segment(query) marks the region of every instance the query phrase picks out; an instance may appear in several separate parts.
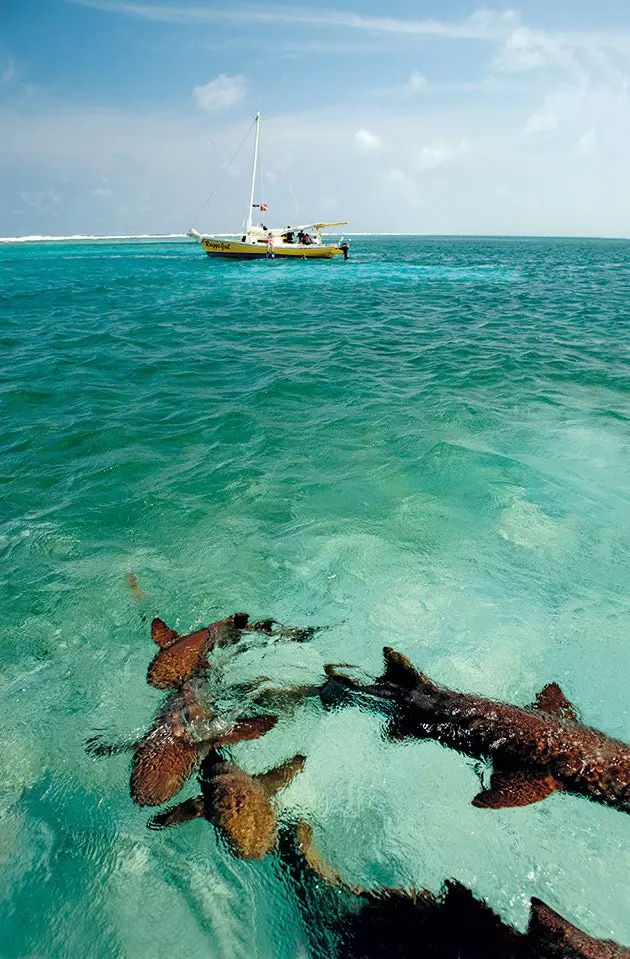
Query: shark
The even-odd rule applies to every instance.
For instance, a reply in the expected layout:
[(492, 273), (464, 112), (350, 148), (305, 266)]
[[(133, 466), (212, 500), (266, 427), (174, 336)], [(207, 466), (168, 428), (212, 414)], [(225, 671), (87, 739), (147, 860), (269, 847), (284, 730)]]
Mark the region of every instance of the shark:
[(303, 768), (306, 757), (299, 754), (279, 766), (261, 774), (251, 775), (231, 761), (225, 759), (217, 748), (209, 751), (201, 764), (199, 778), (201, 793), (155, 816), (148, 824), (151, 829), (164, 829), (203, 817), (216, 827), (235, 856), (242, 859), (261, 860), (272, 850), (277, 841), (277, 824), (272, 799), (279, 790), (287, 786)]
[(431, 739), (478, 760), (491, 760), (493, 769), (488, 785), (472, 799), (476, 808), (495, 809), (524, 806), (539, 802), (558, 790), (578, 794), (626, 813), (630, 812), (630, 746), (582, 723), (575, 707), (566, 697), (557, 683), (549, 683), (538, 693), (532, 705), (521, 707), (455, 691), (439, 685), (414, 667), (405, 656), (389, 647), (384, 647), (385, 671), (373, 684), (361, 684), (346, 676), (339, 678), (346, 702), (364, 696), (390, 716), (388, 734), (391, 739), (412, 738)]
[(160, 618), (154, 618), (151, 624), (151, 637), (159, 649), (148, 669), (147, 678), (148, 683), (158, 689), (170, 689), (179, 686), (208, 665), (208, 657), (214, 648), (236, 645), (241, 639), (243, 631), (262, 633), (277, 640), (286, 639), (297, 642), (306, 642), (322, 627), (286, 627), (269, 618), (249, 623), (248, 613), (240, 612), (184, 635), (171, 628)]
[(270, 715), (260, 715), (228, 722), (216, 717), (211, 706), (201, 702), (200, 688), (189, 680), (178, 690), (170, 694), (158, 712), (153, 723), (147, 732), (139, 741), (110, 745), (102, 742), (99, 736), (86, 740), (86, 748), (89, 754), (97, 756), (109, 755), (127, 750), (134, 752), (130, 778), (130, 791), (133, 801), (140, 806), (156, 806), (169, 801), (181, 790), (205, 755), (211, 750), (233, 745), (241, 741), (257, 739), (275, 726), (278, 717)]
[(428, 890), (386, 888), (366, 889), (349, 885), (322, 856), (313, 841), (313, 831), (307, 823), (299, 820), (292, 829), (283, 829), (279, 849), (280, 860), (296, 889), (311, 939), (317, 943), (325, 939), (320, 928), (321, 921), (333, 926), (334, 956), (345, 959), (400, 959), (420, 956), (444, 959), (630, 959), (630, 950), (613, 941), (592, 937), (539, 899), (531, 898), (528, 926), (525, 933), (513, 928), (459, 881), (447, 880), (437, 895)]
[(209, 653), (216, 647), (225, 647), (238, 643), (241, 637), (241, 631), (247, 627), (249, 618), (248, 613), (236, 613), (224, 619), (184, 635), (168, 627), (164, 621), (156, 617), (151, 624), (151, 637), (159, 649), (148, 669), (147, 682), (158, 689), (168, 689), (180, 686), (206, 665)]

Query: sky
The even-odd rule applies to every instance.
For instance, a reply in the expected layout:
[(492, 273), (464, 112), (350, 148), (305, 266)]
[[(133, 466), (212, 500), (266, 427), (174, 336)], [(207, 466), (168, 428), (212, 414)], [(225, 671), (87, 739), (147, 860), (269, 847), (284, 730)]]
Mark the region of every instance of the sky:
[(630, 236), (630, 3), (626, 0), (525, 0), (518, 6), (486, 7), (462, 0), (331, 0), (283, 2), (260, 0), (0, 0), (0, 236), (95, 234), (181, 233), (191, 225), (208, 232), (239, 232), (246, 216), (253, 146), (252, 119), (261, 110), (261, 161), (255, 200), (269, 204), (265, 219), (270, 226), (326, 220), (349, 220), (348, 231), (447, 234)]

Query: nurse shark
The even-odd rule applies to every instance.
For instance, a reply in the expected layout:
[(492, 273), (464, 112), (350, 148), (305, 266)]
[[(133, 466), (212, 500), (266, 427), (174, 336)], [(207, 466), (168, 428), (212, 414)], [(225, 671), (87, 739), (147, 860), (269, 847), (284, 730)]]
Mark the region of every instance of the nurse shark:
[(351, 701), (359, 695), (390, 716), (388, 734), (391, 739), (414, 738), (431, 739), (476, 759), (491, 759), (493, 767), (489, 788), (482, 790), (472, 801), (475, 807), (495, 809), (533, 804), (558, 791), (575, 793), (625, 812), (630, 812), (630, 746), (582, 723), (576, 710), (556, 683), (546, 685), (530, 706), (520, 707), (454, 691), (438, 685), (414, 667), (407, 658), (389, 647), (384, 648), (386, 671), (374, 684), (365, 685), (340, 675), (345, 702)]

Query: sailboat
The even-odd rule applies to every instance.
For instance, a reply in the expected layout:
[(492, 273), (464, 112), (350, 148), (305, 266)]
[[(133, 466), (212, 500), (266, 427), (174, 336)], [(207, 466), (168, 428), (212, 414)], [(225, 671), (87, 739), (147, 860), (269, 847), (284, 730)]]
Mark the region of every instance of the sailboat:
[(338, 255), (348, 258), (348, 241), (340, 240), (337, 244), (323, 242), (322, 233), (324, 229), (346, 225), (347, 220), (328, 223), (316, 223), (270, 229), (262, 223), (253, 225), (254, 209), (262, 213), (268, 211), (267, 203), (254, 203), (256, 185), (260, 126), (260, 112), (255, 119), (255, 138), (252, 176), (247, 219), (243, 234), (240, 239), (200, 233), (192, 226), (186, 234), (200, 243), (205, 252), (212, 257), (225, 257), (235, 259), (290, 257), (305, 259), (330, 259)]

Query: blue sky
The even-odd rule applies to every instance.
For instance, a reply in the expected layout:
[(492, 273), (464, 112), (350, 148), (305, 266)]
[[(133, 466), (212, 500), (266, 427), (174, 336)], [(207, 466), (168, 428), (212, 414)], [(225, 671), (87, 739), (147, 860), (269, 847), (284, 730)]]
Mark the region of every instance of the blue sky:
[(630, 4), (621, 0), (576, 5), (564, 0), (530, 0), (514, 8), (416, 0), (267, 3), (263, 0), (6, 0), (0, 19), (0, 235), (182, 232), (193, 222), (208, 231), (239, 231), (246, 205), (249, 148), (245, 148), (225, 175), (220, 189), (196, 221), (197, 213), (229, 162), (257, 110), (262, 110), (262, 174), (256, 198), (269, 204), (269, 223), (326, 218), (348, 220), (355, 231), (630, 236)]

